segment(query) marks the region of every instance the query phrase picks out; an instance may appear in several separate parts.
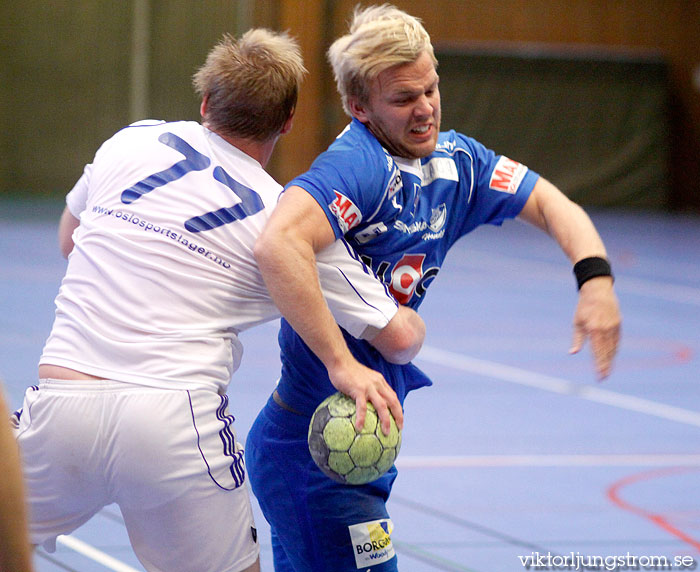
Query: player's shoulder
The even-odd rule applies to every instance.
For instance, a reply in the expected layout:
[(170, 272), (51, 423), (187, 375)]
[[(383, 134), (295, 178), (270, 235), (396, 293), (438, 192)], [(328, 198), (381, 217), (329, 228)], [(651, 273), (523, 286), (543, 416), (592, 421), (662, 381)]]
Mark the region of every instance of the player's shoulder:
[(471, 173), (474, 171), (480, 171), (485, 168), (489, 168), (497, 158), (496, 153), (474, 138), (453, 130), (440, 133), (435, 151), (431, 155), (428, 160), (432, 160), (435, 158), (444, 158), (439, 160), (444, 161), (448, 158), (453, 161), (457, 170), (463, 173)]
[(132, 123), (124, 127), (114, 134), (113, 139), (134, 139), (142, 137), (150, 137), (153, 133), (172, 132), (183, 138), (189, 138), (198, 136), (204, 133), (204, 128), (200, 123), (193, 121), (174, 121), (170, 122), (156, 119), (144, 119)]
[(485, 147), (474, 138), (453, 130), (440, 132), (434, 153), (441, 155), (455, 155), (461, 152), (471, 154), (484, 152)]
[(127, 126), (127, 128), (134, 128), (164, 125), (167, 123), (165, 120), (153, 119), (145, 119), (134, 122)]
[[(107, 155), (111, 156), (115, 153), (119, 155), (131, 155), (135, 153), (145, 155), (157, 154), (169, 147), (179, 147), (178, 142), (185, 142), (185, 148), (189, 146), (200, 147), (204, 137), (204, 126), (194, 121), (185, 121), (169, 122), (153, 119), (148, 119), (132, 123), (120, 129), (102, 144), (98, 150), (96, 157)], [(171, 134), (165, 140), (163, 136), (167, 133)]]
[(389, 154), (367, 128), (354, 118), (337, 137), (321, 157), (325, 163), (331, 163), (342, 168), (347, 168), (357, 173), (366, 173), (372, 176), (376, 176), (378, 172), (384, 172), (391, 173), (393, 166), (391, 158)]

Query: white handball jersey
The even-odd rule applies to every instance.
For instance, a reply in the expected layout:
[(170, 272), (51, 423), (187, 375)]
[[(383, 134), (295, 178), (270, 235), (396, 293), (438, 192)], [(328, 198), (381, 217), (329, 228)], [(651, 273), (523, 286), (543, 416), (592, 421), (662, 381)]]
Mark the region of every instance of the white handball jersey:
[[(222, 393), (241, 360), (242, 348), (237, 336), (242, 330), (279, 317), (253, 257), (253, 247), (283, 188), (266, 173), (259, 163), (198, 123), (143, 121), (122, 129), (101, 146), (66, 200), (69, 211), (81, 220), (73, 236), (74, 246), (57, 298), (55, 321), (40, 361), (111, 379), (158, 387), (208, 387)], [(396, 312), (396, 303), (385, 288), (341, 240), (318, 256), (319, 275), (326, 299), (339, 325), (358, 338), (367, 326), (382, 329)]]

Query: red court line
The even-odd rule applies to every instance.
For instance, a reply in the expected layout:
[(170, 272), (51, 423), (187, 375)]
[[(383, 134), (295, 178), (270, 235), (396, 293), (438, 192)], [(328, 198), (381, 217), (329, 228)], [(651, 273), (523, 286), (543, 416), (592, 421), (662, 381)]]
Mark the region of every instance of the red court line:
[(626, 501), (620, 495), (620, 490), (627, 486), (640, 482), (647, 481), (673, 475), (680, 473), (699, 470), (697, 468), (689, 467), (674, 467), (671, 468), (640, 472), (623, 478), (613, 483), (607, 490), (607, 496), (610, 501), (621, 509), (626, 510), (646, 519), (666, 532), (679, 539), (700, 552), (700, 542), (682, 530), (670, 523), (664, 515), (650, 511)]

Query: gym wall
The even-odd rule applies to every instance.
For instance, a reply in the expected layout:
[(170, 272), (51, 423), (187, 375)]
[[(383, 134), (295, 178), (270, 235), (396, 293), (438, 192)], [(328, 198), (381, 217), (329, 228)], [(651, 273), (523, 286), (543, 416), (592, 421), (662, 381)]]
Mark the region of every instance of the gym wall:
[[(439, 53), (445, 128), (456, 128), (540, 171), (582, 204), (700, 211), (700, 94), (693, 87), (693, 72), (699, 64), (700, 4), (689, 0), (453, 0), (397, 0), (393, 3), (422, 18)], [(77, 179), (101, 142), (121, 127), (138, 118), (199, 119), (198, 104), (190, 79), (212, 45), (226, 32), (237, 34), (254, 25), (287, 30), (299, 38), (310, 74), (303, 87), (293, 132), (281, 139), (270, 169), (281, 182), (304, 170), (347, 121), (341, 109), (324, 55), (332, 38), (344, 32), (356, 0), (55, 0), (0, 3), (3, 32), (0, 38), (0, 196), (62, 197)]]

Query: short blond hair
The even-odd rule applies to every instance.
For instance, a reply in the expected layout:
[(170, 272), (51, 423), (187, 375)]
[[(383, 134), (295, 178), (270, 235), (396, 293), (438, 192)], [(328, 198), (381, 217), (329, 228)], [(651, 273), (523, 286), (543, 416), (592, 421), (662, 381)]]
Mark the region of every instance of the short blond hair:
[(193, 84), (198, 94), (207, 100), (204, 120), (212, 129), (225, 135), (265, 141), (278, 135), (296, 105), (300, 85), (306, 73), (298, 42), (285, 32), (280, 33), (261, 28), (250, 30), (237, 40), (227, 34), (209, 53), (204, 64), (194, 75)]
[(384, 70), (397, 65), (415, 62), (424, 52), (429, 54), (435, 65), (437, 64), (430, 38), (420, 20), (389, 4), (364, 8), (356, 5), (348, 34), (337, 39), (330, 47), (327, 55), (332, 68), (345, 112), (351, 116), (348, 104), (348, 97), (354, 97), (363, 103), (367, 103), (369, 96), (369, 86), (371, 81)]

